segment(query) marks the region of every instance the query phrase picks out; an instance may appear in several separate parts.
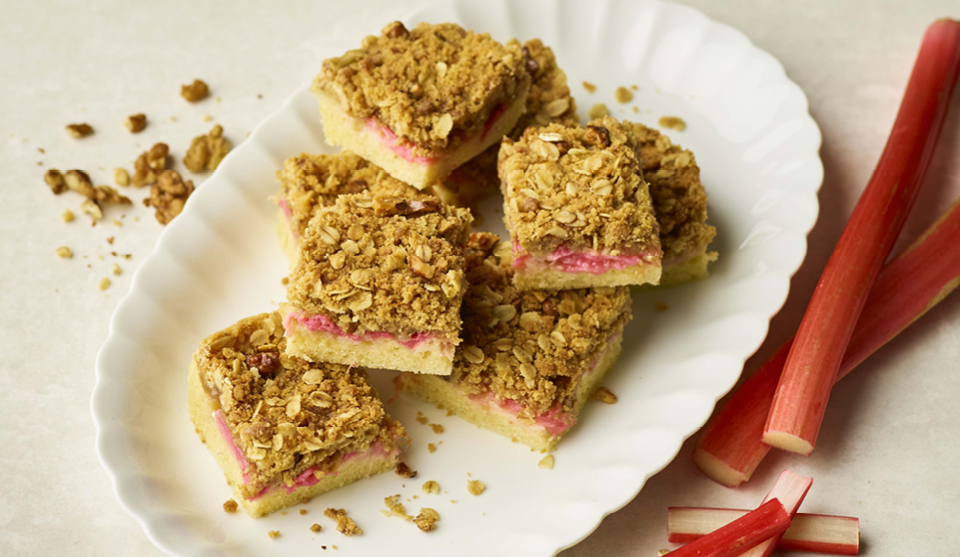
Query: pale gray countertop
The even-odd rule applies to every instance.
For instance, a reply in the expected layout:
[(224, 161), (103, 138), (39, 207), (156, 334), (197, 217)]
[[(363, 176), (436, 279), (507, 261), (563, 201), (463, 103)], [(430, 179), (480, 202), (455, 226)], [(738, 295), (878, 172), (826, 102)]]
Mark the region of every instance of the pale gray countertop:
[[(319, 69), (316, 46), (369, 33), (423, 3), (415, 0), (354, 2), (130, 2), (95, 0), (87, 2), (49, 1), (7, 3), (0, 24), (0, 282), (0, 484), (0, 555), (160, 555), (131, 517), (119, 507), (94, 452), (94, 430), (89, 409), (95, 354), (106, 336), (110, 314), (128, 288), (132, 271), (152, 250), (161, 228), (140, 204), (141, 190), (121, 229), (107, 223), (91, 229), (83, 217), (68, 226), (60, 220), (64, 208), (78, 209), (76, 196), (53, 197), (40, 178), (47, 167), (91, 169), (96, 183), (109, 183), (113, 166), (128, 166), (138, 153), (160, 139), (182, 152), (191, 137), (211, 128), (201, 117), (207, 112), (238, 141)], [(756, 504), (781, 468), (789, 467), (817, 478), (803, 510), (860, 516), (865, 555), (957, 554), (958, 534), (951, 518), (960, 517), (960, 487), (954, 465), (960, 458), (960, 403), (960, 295), (952, 296), (871, 359), (835, 389), (815, 454), (808, 458), (776, 454), (766, 460), (751, 483), (734, 492), (701, 477), (690, 462), (691, 444), (625, 508), (605, 519), (597, 531), (564, 556), (651, 556), (666, 545), (665, 516), (667, 505), (748, 506)], [(811, 235), (809, 255), (793, 282), (788, 304), (774, 320), (767, 342), (746, 366), (751, 370), (792, 332), (828, 256), (885, 142), (925, 26), (940, 16), (960, 17), (960, 3), (950, 0), (918, 2), (830, 2), (696, 1), (689, 2), (711, 17), (739, 29), (782, 62), (789, 76), (803, 88), (824, 137), (822, 152), (825, 169), (820, 218)], [(939, 150), (905, 235), (911, 239), (960, 195), (960, 95), (956, 95)], [(220, 99), (191, 107), (178, 98), (178, 86), (197, 77), (205, 79)], [(124, 115), (146, 111), (152, 122), (145, 133), (133, 137), (120, 125)], [(98, 130), (94, 137), (79, 142), (65, 135), (64, 124), (86, 120)], [(112, 249), (133, 259), (119, 261), (124, 275), (111, 275)], [(77, 254), (72, 261), (58, 260), (53, 251), (65, 244)], [(96, 284), (108, 275), (114, 285), (102, 294)]]

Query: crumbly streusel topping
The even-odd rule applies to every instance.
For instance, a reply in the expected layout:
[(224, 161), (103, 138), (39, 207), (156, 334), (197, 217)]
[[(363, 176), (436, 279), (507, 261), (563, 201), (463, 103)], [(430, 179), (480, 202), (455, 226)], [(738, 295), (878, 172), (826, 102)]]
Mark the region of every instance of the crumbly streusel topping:
[(327, 508), (323, 513), (326, 517), (336, 521), (337, 531), (347, 536), (362, 535), (363, 533), (362, 529), (349, 517), (344, 509)]
[(716, 235), (716, 228), (707, 224), (707, 195), (700, 181), (700, 171), (692, 152), (672, 144), (669, 138), (658, 131), (637, 123), (632, 126), (638, 141), (638, 150), (644, 175), (650, 184), (650, 191), (660, 228), (660, 238), (664, 261), (695, 255), (704, 250)]
[(369, 192), (374, 195), (387, 195), (403, 197), (412, 197), (418, 194), (416, 188), (394, 178), (377, 166), (349, 151), (344, 151), (336, 155), (304, 153), (286, 160), (282, 169), (275, 173), (280, 184), (279, 200), (283, 201), (291, 212), (293, 222), (302, 237), (309, 220), (319, 206), (332, 206), (339, 195)]
[(430, 333), (454, 343), (458, 343), (460, 324), (459, 309), (464, 290), (463, 247), (467, 241), (472, 218), (468, 210), (451, 207), (435, 197), (423, 194), (407, 198), (354, 194), (339, 196), (333, 206), (319, 209), (306, 228), (299, 261), (289, 277), (288, 300), (292, 305), (311, 314), (323, 314), (347, 333), (388, 332), (405, 339), (414, 333)]
[(518, 400), (526, 406), (520, 419), (531, 419), (559, 404), (564, 412), (572, 409), (580, 380), (607, 348), (610, 337), (617, 335), (632, 317), (629, 287), (598, 288), (557, 291), (518, 291), (512, 283), (513, 273), (510, 245), (491, 233), (473, 233), (467, 251), (467, 276), (469, 287), (463, 302), (463, 341), (456, 351), (451, 379), (469, 394), (481, 394), (490, 391), (499, 398)]
[[(527, 127), (558, 123), (566, 125), (575, 125), (579, 123), (575, 101), (570, 93), (565, 72), (558, 67), (553, 51), (538, 39), (533, 39), (525, 43), (522, 49), (527, 70), (532, 76), (530, 91), (525, 104), (525, 112), (509, 135), (514, 140), (518, 140)], [(453, 194), (452, 201), (461, 206), (470, 206), (482, 197), (499, 189), (499, 180), (497, 174), (497, 160), (500, 147), (499, 141), (455, 170), (445, 181), (444, 188)], [(464, 186), (470, 191), (461, 191)]]
[(344, 453), (364, 450), (379, 440), (388, 451), (397, 446), (397, 437), (406, 437), (403, 427), (387, 415), (364, 371), (337, 364), (314, 364), (285, 354), (284, 332), (279, 314), (274, 311), (247, 318), (202, 340), (194, 356), (205, 391), (219, 400), (220, 409), (238, 447), (252, 466), (247, 470), (251, 483), (241, 487), (244, 496), (256, 495), (263, 487), (280, 483), (291, 485), (298, 476), (310, 468), (333, 471)]
[(659, 250), (658, 229), (647, 184), (643, 179), (635, 151), (636, 140), (630, 127), (610, 117), (591, 121), (586, 127), (552, 124), (541, 128), (527, 129), (519, 140), (504, 139), (499, 155), (498, 168), (504, 194), (504, 218), (512, 237), (526, 252), (539, 256), (550, 254), (562, 245), (573, 251), (592, 250), (614, 255), (654, 252)]
[(423, 23), (408, 31), (400, 22), (393, 22), (384, 27), (380, 36), (367, 36), (359, 49), (351, 50), (342, 56), (325, 60), (321, 72), (314, 81), (313, 91), (335, 95), (349, 116), (364, 119), (374, 117), (401, 138), (424, 150), (433, 151), (446, 149), (459, 139), (483, 127), (491, 113), (500, 103), (526, 97), (530, 82), (519, 43), (515, 40), (503, 45), (484, 34), (468, 31), (453, 23), (432, 25)]

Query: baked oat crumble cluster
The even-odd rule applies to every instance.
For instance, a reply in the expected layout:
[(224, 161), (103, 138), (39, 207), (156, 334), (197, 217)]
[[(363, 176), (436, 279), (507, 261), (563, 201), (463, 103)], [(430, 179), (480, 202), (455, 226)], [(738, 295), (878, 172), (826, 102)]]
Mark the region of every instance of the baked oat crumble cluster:
[(301, 311), (324, 315), (347, 333), (386, 332), (405, 338), (416, 333), (428, 332), (454, 343), (458, 342), (460, 300), (463, 295), (463, 265), (462, 246), (466, 243), (472, 218), (467, 210), (450, 207), (434, 197), (423, 194), (409, 198), (355, 194), (340, 196), (332, 207), (321, 207), (306, 229), (299, 262), (290, 275), (288, 301)]
[(538, 129), (528, 129), (518, 142), (505, 138), (499, 157), (499, 170), (505, 201), (505, 221), (514, 239), (525, 252), (536, 255), (547, 255), (564, 246), (572, 251), (589, 250), (617, 255), (659, 251), (658, 226), (653, 210), (648, 185), (644, 180), (635, 152), (636, 142), (631, 129), (613, 118), (606, 117), (589, 123), (585, 128), (554, 124)]
[(336, 521), (336, 525), (337, 531), (347, 536), (359, 535), (363, 535), (363, 530), (354, 522), (352, 518), (348, 517), (344, 509), (340, 509), (328, 508), (323, 512), (326, 517)]
[(433, 530), (436, 528), (436, 524), (440, 519), (439, 513), (433, 509), (429, 508), (421, 508), (420, 513), (414, 518), (414, 522), (419, 529), (424, 532), (428, 532)]
[(361, 119), (376, 118), (397, 136), (426, 151), (443, 150), (462, 138), (462, 132), (471, 133), (482, 128), (497, 105), (511, 99), (520, 91), (525, 98), (530, 79), (526, 71), (520, 46), (515, 40), (503, 46), (488, 35), (465, 30), (456, 24), (448, 23), (435, 25), (421, 24), (409, 31), (398, 21), (384, 27), (380, 36), (365, 37), (361, 48), (349, 51), (342, 56), (324, 61), (322, 71), (314, 83), (314, 89), (335, 95), (349, 116)]

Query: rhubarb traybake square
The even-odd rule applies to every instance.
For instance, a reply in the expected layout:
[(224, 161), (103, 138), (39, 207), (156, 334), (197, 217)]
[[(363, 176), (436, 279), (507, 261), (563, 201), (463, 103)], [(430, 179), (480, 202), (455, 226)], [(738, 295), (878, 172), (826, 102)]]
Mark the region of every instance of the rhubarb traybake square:
[(661, 252), (657, 224), (647, 183), (643, 179), (636, 153), (637, 143), (630, 126), (608, 117), (593, 121), (585, 127), (553, 124), (540, 128), (528, 128), (518, 141), (504, 138), (499, 155), (498, 170), (504, 195), (504, 221), (510, 233), (514, 251), (515, 281), (518, 288), (552, 290), (601, 286), (658, 284), (661, 272)]
[(399, 380), (402, 388), (475, 424), (542, 450), (552, 450), (566, 431), (575, 424), (580, 408), (592, 397), (620, 353), (623, 328), (632, 316), (629, 288), (625, 286), (557, 291), (537, 290), (519, 291), (514, 284), (510, 245), (490, 233), (474, 233), (467, 251), (467, 275), (469, 286), (463, 302), (463, 342), (457, 349), (452, 373), (448, 378), (402, 373)]
[[(516, 141), (528, 127), (539, 127), (554, 123), (574, 125), (579, 123), (575, 102), (568, 87), (566, 74), (558, 66), (553, 51), (538, 39), (533, 39), (524, 43), (522, 50), (527, 70), (532, 79), (525, 112), (508, 135)], [(500, 145), (499, 140), (483, 152), (453, 171), (441, 185), (434, 186), (438, 194), (445, 200), (460, 206), (471, 207), (484, 197), (499, 191), (499, 179), (497, 175), (497, 161)]]
[(700, 180), (700, 171), (692, 152), (672, 144), (668, 137), (641, 124), (633, 124), (633, 130), (638, 142), (638, 150), (644, 177), (650, 185), (650, 191), (660, 229), (660, 241), (663, 254), (660, 285), (668, 286), (708, 277), (707, 265), (717, 259), (717, 252), (707, 252), (708, 245), (716, 235), (716, 228), (707, 224), (707, 196)]
[(468, 31), (453, 23), (432, 25), (423, 23), (409, 31), (398, 21), (384, 27), (380, 36), (367, 36), (360, 48), (324, 61), (322, 70), (313, 83), (312, 91), (318, 99), (326, 138), (329, 143), (343, 146), (376, 164), (395, 177), (420, 189), (442, 180), (455, 168), (480, 153), (511, 130), (524, 111), (530, 83), (520, 45), (515, 39), (504, 46), (486, 35)]
[(278, 232), (282, 246), (293, 268), (299, 257), (300, 242), (310, 219), (319, 207), (332, 206), (339, 195), (366, 192), (376, 195), (387, 195), (403, 197), (411, 197), (417, 194), (417, 189), (392, 177), (382, 169), (348, 150), (337, 154), (301, 154), (286, 160), (281, 170), (277, 171), (277, 178), (280, 183), (280, 188), (275, 200), (279, 208)]
[(355, 194), (339, 196), (333, 206), (319, 208), (304, 232), (299, 261), (289, 276), (288, 303), (281, 305), (287, 336), (287, 352), (311, 360), (424, 373), (450, 374), (455, 346), (459, 343), (460, 319), (459, 310), (463, 293), (463, 253), (472, 220), (469, 210), (447, 205), (435, 197), (422, 194), (412, 198)]
[(275, 312), (249, 317), (203, 340), (190, 363), (188, 405), (194, 427), (222, 469), (239, 502), (251, 517), (260, 517), (325, 492), (394, 468), (408, 439), (402, 426), (388, 416), (363, 370), (335, 364), (315, 364), (287, 355), (280, 316)]

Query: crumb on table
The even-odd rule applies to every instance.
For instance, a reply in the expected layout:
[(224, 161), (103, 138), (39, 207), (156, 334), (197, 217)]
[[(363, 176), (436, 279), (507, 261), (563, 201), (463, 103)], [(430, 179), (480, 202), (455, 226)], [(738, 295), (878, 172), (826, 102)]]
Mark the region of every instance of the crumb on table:
[(440, 424), (430, 423), (429, 426), (433, 429), (433, 433), (440, 434), (444, 432), (444, 427)]
[(589, 110), (588, 114), (591, 119), (597, 119), (609, 115), (609, 111), (607, 107), (604, 103), (595, 103)]
[(275, 539), (280, 537), (281, 535), (280, 531), (276, 530), (272, 530), (268, 532), (268, 536), (272, 539)]
[(591, 94), (595, 92), (597, 88), (596, 85), (593, 84), (587, 81), (583, 81), (582, 84), (583, 88), (589, 93)]
[(181, 85), (181, 96), (189, 102), (193, 103), (204, 99), (209, 96), (209, 87), (203, 80), (195, 79), (190, 85)]
[(131, 133), (138, 133), (144, 130), (147, 125), (147, 116), (143, 113), (138, 113), (126, 117), (124, 120), (124, 124)]
[(541, 459), (538, 464), (538, 468), (549, 469), (553, 469), (555, 463), (555, 459), (553, 455), (547, 455)]
[(94, 132), (93, 127), (86, 123), (80, 123), (78, 124), (70, 124), (66, 126), (66, 130), (72, 137), (77, 138), (83, 138), (93, 134)]
[(75, 218), (74, 214), (70, 209), (66, 209), (63, 214), (62, 217), (63, 221), (66, 223), (72, 222)]
[(477, 496), (481, 494), (485, 491), (485, 485), (482, 481), (476, 480), (470, 480), (467, 484), (467, 488), (468, 492), (472, 495)]
[(111, 282), (109, 278), (104, 277), (100, 281), (98, 287), (99, 291), (104, 292), (102, 291), (106, 291), (111, 285)]
[(61, 246), (56, 249), (56, 253), (60, 258), (69, 259), (73, 257), (73, 253), (71, 249), (65, 246)]
[(347, 515), (345, 509), (339, 509), (329, 508), (324, 511), (325, 516), (336, 521), (337, 531), (347, 536), (362, 535), (363, 533), (362, 529), (349, 517)]
[(429, 508), (421, 508), (420, 513), (414, 518), (414, 522), (421, 531), (426, 532), (434, 530), (436, 526), (436, 522), (440, 519), (439, 513), (433, 509)]
[(596, 399), (606, 404), (615, 404), (618, 400), (615, 394), (605, 387), (601, 386), (597, 391), (595, 395)]
[(675, 116), (662, 116), (658, 121), (658, 125), (661, 127), (671, 129), (678, 131), (684, 131), (686, 128), (686, 124), (684, 120), (679, 117)]
[(424, 483), (422, 487), (422, 492), (425, 494), (439, 494), (440, 488), (438, 482), (431, 480)]
[(310, 526), (310, 530), (315, 533), (319, 533), (322, 529), (322, 526), (318, 524), (314, 523), (314, 524)]
[(625, 87), (620, 87), (616, 88), (614, 95), (616, 100), (621, 103), (626, 103), (630, 102), (633, 98), (633, 94), (630, 90)]
[(238, 508), (238, 503), (232, 499), (228, 499), (222, 506), (224, 511), (228, 513), (235, 513)]
[(406, 478), (413, 478), (417, 476), (417, 471), (411, 470), (405, 462), (400, 462), (395, 469), (395, 473), (399, 476)]
[(436, 445), (432, 443), (428, 443), (427, 446), (429, 453), (433, 454), (436, 450)]

